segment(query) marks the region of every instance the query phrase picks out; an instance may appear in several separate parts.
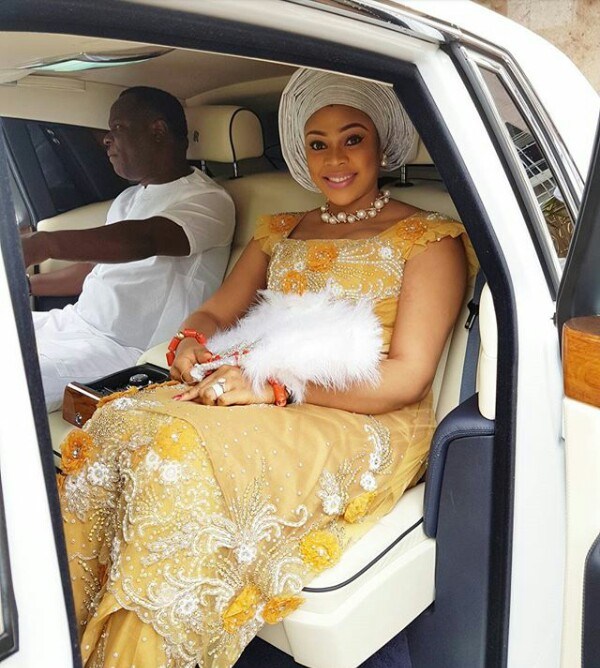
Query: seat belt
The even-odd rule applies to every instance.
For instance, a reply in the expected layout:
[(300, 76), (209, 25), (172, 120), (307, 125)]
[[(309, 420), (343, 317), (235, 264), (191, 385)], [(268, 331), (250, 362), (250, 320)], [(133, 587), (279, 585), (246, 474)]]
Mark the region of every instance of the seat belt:
[(467, 305), (469, 312), (467, 319), (464, 326), (469, 332), (465, 352), (461, 382), (459, 403), (463, 403), (468, 398), (474, 394), (476, 390), (476, 377), (479, 354), (480, 340), (479, 317), (479, 306), (482, 290), (486, 280), (482, 271), (480, 270), (476, 277), (473, 294), (471, 299)]

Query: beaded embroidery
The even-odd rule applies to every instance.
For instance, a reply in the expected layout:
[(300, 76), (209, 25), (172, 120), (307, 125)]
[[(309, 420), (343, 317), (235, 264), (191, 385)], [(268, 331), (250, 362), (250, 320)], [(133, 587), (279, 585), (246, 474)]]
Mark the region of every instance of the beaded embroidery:
[[(418, 474), (434, 427), (430, 405), (410, 407), (379, 419), (346, 413), (333, 420), (328, 409), (297, 405), (285, 410), (254, 406), (217, 409), (171, 403), (164, 389), (114, 396), (71, 441), (67, 454), (73, 474), (60, 477), (65, 526), (74, 590), (80, 593), (80, 624), (91, 623), (108, 593), (111, 608), (131, 611), (163, 639), (165, 668), (230, 667), (264, 623), (275, 623), (301, 605), (300, 592), (308, 577), (336, 564), (347, 544), (365, 530), (367, 516), (374, 521)], [(436, 215), (411, 219), (372, 239), (304, 242), (284, 239), (299, 217), (283, 215), (265, 221), (273, 254), (268, 277), (270, 289), (283, 289), (285, 280), (290, 291), (319, 290), (328, 285), (342, 297), (396, 298), (401, 288), (405, 262), (418, 234), (433, 240), (440, 237), (433, 228)], [(107, 659), (107, 626), (94, 639), (95, 662)], [(393, 313), (386, 311), (384, 326), (392, 327)]]
[(367, 446), (353, 458), (344, 460), (334, 475), (328, 469), (322, 472), (319, 482), (320, 487), (317, 496), (321, 499), (323, 513), (329, 516), (336, 517), (344, 515), (349, 505), (351, 485), (358, 479), (360, 488), (370, 495), (378, 489), (378, 482), (376, 476), (386, 475), (391, 471), (393, 460), (390, 431), (378, 420), (372, 416), (368, 416), (364, 428), (367, 439)]
[(340, 240), (325, 242), (318, 242), (284, 239), (275, 245), (268, 272), (268, 287), (271, 289), (300, 294), (307, 290), (314, 292), (320, 291), (328, 285), (336, 286), (338, 296), (350, 299), (357, 299), (363, 297), (378, 299), (396, 297), (400, 292), (405, 261), (399, 248), (390, 241), (377, 238), (357, 240)]

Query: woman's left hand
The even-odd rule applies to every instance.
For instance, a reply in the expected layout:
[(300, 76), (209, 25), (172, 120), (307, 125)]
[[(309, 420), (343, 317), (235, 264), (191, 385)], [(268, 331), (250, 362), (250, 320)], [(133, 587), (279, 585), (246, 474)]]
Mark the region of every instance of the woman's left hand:
[(262, 394), (256, 394), (252, 388), (251, 382), (247, 380), (238, 366), (223, 365), (202, 380), (174, 398), (181, 401), (192, 401), (198, 404), (224, 406), (258, 404), (262, 403), (273, 404), (275, 400), (272, 387), (268, 384), (264, 387)]

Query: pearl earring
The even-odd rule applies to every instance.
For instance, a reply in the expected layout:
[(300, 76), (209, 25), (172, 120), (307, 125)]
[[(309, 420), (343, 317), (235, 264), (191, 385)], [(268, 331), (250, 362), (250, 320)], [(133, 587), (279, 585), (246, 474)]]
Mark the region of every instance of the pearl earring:
[(381, 167), (386, 167), (388, 164), (387, 158), (386, 157), (384, 153), (381, 159), (381, 164), (380, 162)]

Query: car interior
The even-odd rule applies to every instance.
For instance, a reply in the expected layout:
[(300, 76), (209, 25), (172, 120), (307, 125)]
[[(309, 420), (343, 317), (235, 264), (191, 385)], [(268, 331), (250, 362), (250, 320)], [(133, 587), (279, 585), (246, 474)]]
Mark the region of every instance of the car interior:
[[(227, 273), (250, 238), (260, 214), (311, 209), (322, 204), (321, 195), (304, 190), (288, 173), (279, 150), (277, 127), (277, 99), (295, 67), (289, 64), (213, 52), (71, 35), (4, 33), (0, 42), (0, 114), (9, 163), (16, 220), (20, 231), (88, 228), (103, 225), (111, 200), (129, 184), (114, 174), (101, 144), (110, 106), (125, 87), (145, 84), (168, 90), (181, 100), (189, 123), (189, 162), (205, 170), (229, 192), (236, 206), (236, 228)], [(457, 611), (469, 607), (461, 622), (469, 627), (463, 647), (447, 665), (485, 665), (487, 613), (489, 535), (491, 530), (492, 446), (495, 430), (498, 347), (496, 317), (489, 287), (484, 286), (480, 296), (472, 283), (439, 365), (433, 387), (438, 424), (426, 479), (407, 492), (392, 511), (362, 539), (347, 550), (339, 564), (316, 577), (304, 591), (305, 604), (279, 624), (264, 627), (259, 636), (299, 664), (316, 668), (349, 668), (359, 665), (404, 629), (408, 629), (415, 665), (433, 665), (427, 637), (449, 638), (458, 628)], [(402, 169), (383, 176), (382, 184), (395, 198), (421, 208), (461, 218), (424, 141), (420, 137)], [(61, 441), (72, 427), (59, 410), (48, 415), (53, 448), (58, 466)], [(119, 55), (119, 66), (89, 68), (81, 54)], [(31, 308), (44, 311), (76, 300), (76, 294), (57, 298), (35, 298)], [(165, 368), (166, 342), (146, 352), (138, 361)], [(480, 590), (462, 591), (465, 568), (481, 580)], [(49, 272), (64, 264), (50, 259), (30, 271)], [(473, 323), (473, 301), (478, 302), (478, 320), (470, 330), (464, 325)], [(463, 474), (465, 460), (473, 475), (466, 481)], [(479, 330), (479, 338), (472, 339), (472, 330)]]

